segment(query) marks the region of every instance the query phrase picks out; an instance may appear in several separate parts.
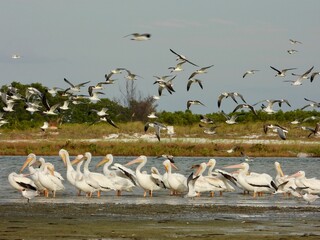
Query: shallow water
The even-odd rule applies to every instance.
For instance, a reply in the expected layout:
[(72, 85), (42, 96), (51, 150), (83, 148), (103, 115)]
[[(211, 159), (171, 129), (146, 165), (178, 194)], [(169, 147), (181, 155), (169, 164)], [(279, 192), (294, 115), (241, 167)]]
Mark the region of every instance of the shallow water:
[[(208, 194), (202, 194), (201, 198), (191, 199), (178, 196), (169, 196), (168, 190), (164, 190), (154, 193), (154, 198), (142, 198), (143, 191), (137, 187), (133, 192), (123, 193), (123, 197), (116, 197), (114, 192), (103, 193), (101, 198), (94, 197), (89, 199), (84, 196), (76, 197), (76, 190), (65, 180), (64, 184), (66, 188), (64, 192), (58, 192), (56, 198), (48, 198), (38, 197), (32, 201), (38, 202), (59, 203), (98, 203), (149, 204), (194, 205), (209, 204), (223, 205), (252, 206), (277, 206), (282, 207), (291, 206), (299, 206), (308, 204), (303, 199), (291, 197), (289, 198), (279, 195), (266, 194), (265, 196), (254, 199), (248, 195), (243, 195), (241, 190), (236, 188), (236, 192), (226, 193), (221, 196), (217, 195), (214, 198), (208, 197)], [(281, 163), (284, 173), (289, 175), (301, 170), (305, 171), (307, 177), (319, 177), (319, 158), (256, 158), (254, 161), (249, 163), (251, 171), (267, 173), (274, 177), (276, 173), (273, 162), (277, 161)], [(4, 156), (0, 158), (0, 167), (1, 171), (0, 180), (3, 184), (0, 185), (0, 203), (21, 202), (25, 201), (20, 194), (9, 185), (7, 178), (8, 174), (12, 172), (18, 172), (26, 157), (24, 156)], [(190, 168), (192, 165), (208, 161), (210, 158), (192, 157), (175, 157), (175, 164), (179, 167), (179, 172), (187, 176), (193, 171)], [(54, 164), (56, 171), (60, 172), (65, 178), (66, 170), (60, 157), (46, 156), (45, 160)], [(217, 162), (216, 168), (222, 168), (225, 166), (242, 162), (244, 158), (216, 158)], [(149, 157), (146, 166), (143, 168), (149, 172), (151, 166), (156, 166), (163, 174), (164, 168), (162, 164), (163, 159), (154, 157)], [(135, 157), (127, 157), (115, 156), (113, 161), (124, 165)], [(94, 167), (98, 161), (102, 160), (102, 156), (93, 157), (91, 164), (91, 171), (97, 171), (102, 172), (102, 167), (96, 170)], [(320, 200), (314, 202), (311, 206), (320, 207)], [(136, 166), (131, 166), (132, 169)]]

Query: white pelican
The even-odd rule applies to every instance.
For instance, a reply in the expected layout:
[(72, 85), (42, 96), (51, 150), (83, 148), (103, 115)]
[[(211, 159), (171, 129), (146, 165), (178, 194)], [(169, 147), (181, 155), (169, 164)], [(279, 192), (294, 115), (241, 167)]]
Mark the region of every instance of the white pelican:
[[(60, 149), (59, 154), (63, 162), (67, 169), (67, 174), (66, 172), (67, 179), (71, 185), (76, 186), (76, 177), (77, 173), (75, 169), (74, 169), (70, 160), (70, 157), (68, 151), (64, 149)], [(75, 160), (84, 158), (83, 157), (83, 155), (78, 155)], [(78, 195), (80, 195), (80, 191), (79, 190)]]
[(93, 192), (95, 192), (99, 190), (99, 187), (95, 188), (94, 185), (97, 185), (96, 181), (93, 185), (92, 182), (88, 181), (87, 180), (87, 179), (81, 171), (81, 166), (83, 163), (83, 161), (80, 161), (77, 165), (76, 169), (75, 186), (75, 187), (79, 189), (79, 193), (78, 195), (80, 196), (81, 191), (85, 192), (87, 197), (91, 197)]
[[(39, 175), (39, 180), (40, 182), (47, 190), (52, 192), (53, 193), (53, 197), (55, 197), (56, 193), (56, 191), (61, 191), (65, 189), (64, 185), (62, 183), (61, 179), (55, 176), (53, 166), (49, 164), (42, 164), (40, 168)], [(46, 194), (46, 197), (50, 196), (49, 195), (48, 191)]]
[(306, 178), (305, 173), (304, 171), (299, 171), (294, 174), (290, 176), (295, 178), (295, 183), (298, 189), (301, 189), (301, 192), (312, 194), (319, 194), (320, 192), (320, 180), (315, 178)]
[(246, 191), (252, 191), (253, 193), (253, 197), (256, 197), (257, 192), (259, 194), (263, 192), (268, 192), (277, 190), (277, 188), (271, 176), (265, 173), (260, 174), (256, 173), (253, 173), (249, 174), (249, 164), (247, 163), (240, 163), (242, 164), (233, 165), (225, 167), (226, 168), (237, 168), (239, 169), (238, 180), (237, 178), (238, 181)]
[(210, 194), (213, 198), (215, 190), (216, 191), (221, 191), (219, 192), (226, 190), (226, 187), (224, 181), (223, 181), (219, 178), (215, 176), (203, 176), (203, 172), (206, 170), (207, 166), (208, 165), (204, 162), (199, 165), (197, 170), (195, 174), (194, 175), (199, 177), (195, 183), (194, 186), (196, 192), (200, 194), (200, 193), (205, 192), (210, 192)]
[(136, 169), (136, 177), (139, 184), (144, 190), (144, 196), (145, 198), (147, 194), (147, 190), (149, 192), (149, 196), (152, 197), (153, 195), (153, 191), (156, 191), (162, 189), (161, 185), (159, 185), (158, 181), (152, 177), (152, 175), (146, 173), (142, 173), (141, 170), (145, 165), (147, 162), (147, 157), (143, 155), (142, 155), (137, 158), (131, 161), (124, 165), (126, 166), (133, 165), (131, 164), (139, 163), (138, 167)]
[(96, 166), (96, 168), (104, 164), (103, 169), (103, 171), (104, 175), (108, 176), (113, 183), (117, 193), (117, 197), (121, 195), (121, 191), (129, 191), (131, 192), (135, 186), (135, 182), (134, 182), (123, 173), (124, 172), (118, 169), (116, 170), (110, 170), (109, 167), (113, 162), (113, 155), (111, 154), (107, 154)]
[(29, 169), (30, 176), (36, 186), (38, 191), (40, 192), (44, 192), (46, 191), (45, 187), (41, 184), (39, 180), (39, 176), (38, 174), (40, 170), (39, 168), (34, 168), (34, 166), (33, 166), (36, 162), (36, 156), (34, 153), (30, 153), (27, 157), (23, 165), (20, 170), (20, 173), (22, 173), (24, 169), (28, 166), (28, 171)]
[(293, 177), (289, 177), (288, 175), (284, 175), (283, 171), (279, 162), (275, 162), (274, 165), (275, 165), (276, 173), (277, 173), (275, 179), (274, 178), (275, 183), (278, 188), (278, 190), (274, 193), (278, 193), (291, 194), (297, 197), (301, 197), (301, 195), (293, 189), (296, 189), (297, 187), (295, 183), (295, 181)]
[(30, 175), (28, 174), (18, 174), (14, 172), (13, 172), (8, 175), (8, 180), (11, 186), (17, 190), (21, 191), (25, 188), (18, 183), (23, 183), (31, 186), (35, 188), (36, 188), (36, 186), (32, 180), (26, 176)]
[(163, 164), (167, 173), (167, 179), (170, 189), (175, 193), (180, 193), (187, 192), (188, 190), (187, 182), (187, 178), (183, 175), (182, 174), (172, 173), (172, 166), (174, 166), (174, 164), (167, 159), (167, 160), (164, 161)]
[[(208, 169), (207, 176), (215, 176), (217, 177), (224, 182), (225, 189), (223, 191), (226, 191), (231, 192), (235, 191), (234, 187), (229, 183), (231, 182), (236, 185), (235, 179), (230, 175), (228, 173), (228, 176), (222, 174), (222, 173), (226, 174), (227, 173), (221, 170), (218, 170), (214, 172), (213, 173), (213, 168), (214, 170), (216, 164), (216, 160), (212, 158), (213, 159), (209, 159), (207, 163), (207, 167), (209, 167)], [(220, 195), (222, 194), (222, 190), (221, 192), (220, 190)]]
[(87, 183), (88, 183), (94, 187), (99, 189), (98, 192), (97, 196), (100, 197), (102, 191), (107, 192), (105, 191), (115, 190), (114, 185), (110, 179), (110, 178), (101, 173), (93, 172), (92, 173), (89, 169), (89, 165), (91, 161), (92, 157), (92, 155), (90, 152), (86, 152), (83, 158), (73, 161), (73, 164), (81, 161), (85, 161), (83, 169), (83, 173)]

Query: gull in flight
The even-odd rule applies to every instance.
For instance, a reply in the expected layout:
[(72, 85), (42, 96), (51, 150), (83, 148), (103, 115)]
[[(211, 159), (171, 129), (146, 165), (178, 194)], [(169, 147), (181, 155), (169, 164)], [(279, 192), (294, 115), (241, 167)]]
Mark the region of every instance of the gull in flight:
[(291, 44), (302, 44), (302, 42), (296, 40), (290, 39), (289, 40)]
[(143, 41), (148, 40), (151, 38), (151, 34), (149, 33), (141, 33), (143, 34), (137, 33), (133, 33), (125, 36), (124, 37), (132, 36), (131, 40), (139, 41)]
[(203, 103), (198, 100), (188, 100), (187, 103), (187, 107), (188, 111), (190, 107), (192, 105), (200, 105), (205, 106)]
[(203, 67), (195, 71), (190, 75), (189, 79), (193, 78), (194, 76), (198, 74), (203, 74), (208, 72), (206, 70), (212, 67), (213, 66), (215, 65), (209, 65), (211, 66)]
[(288, 100), (284, 99), (274, 100), (270, 100), (266, 99), (268, 100), (263, 100), (256, 103), (251, 106), (254, 106), (262, 102), (266, 102), (268, 103), (267, 106), (262, 105), (262, 111), (263, 111), (269, 114), (272, 114), (276, 112), (273, 108), (273, 105), (276, 103), (278, 103), (279, 107), (281, 107), (282, 103), (286, 103), (289, 107), (291, 107), (290, 102), (289, 104)]
[(216, 133), (215, 129), (220, 126), (216, 126), (206, 127), (200, 124), (199, 123), (199, 127), (204, 129), (203, 133), (204, 132), (206, 134), (211, 135), (216, 134)]
[[(296, 80), (287, 80), (283, 82), (291, 82), (291, 85), (296, 86), (302, 85), (302, 80), (304, 80), (308, 78), (308, 74), (313, 70), (314, 66), (312, 67), (304, 73), (301, 76), (300, 74)], [(295, 75), (294, 73), (293, 75)]]
[(316, 75), (320, 75), (320, 72), (313, 72), (310, 77), (310, 80), (312, 83)]
[(290, 54), (293, 54), (298, 52), (298, 50), (292, 49), (286, 51)]
[(156, 136), (159, 142), (160, 140), (160, 131), (162, 130), (166, 130), (167, 128), (164, 124), (157, 122), (147, 122), (144, 127), (144, 131), (146, 132), (149, 128), (149, 127), (153, 127), (155, 130)]
[[(173, 94), (171, 93), (176, 91), (173, 88), (172, 80), (173, 81), (175, 79), (176, 75), (174, 76), (170, 79), (166, 81), (164, 80), (160, 80), (164, 78), (163, 77), (155, 81), (154, 84), (158, 83), (159, 87), (158, 88), (158, 95), (161, 96), (162, 94), (163, 89), (165, 89), (171, 94)], [(164, 76), (165, 78), (164, 79), (167, 77), (165, 76)]]
[(257, 114), (255, 110), (252, 105), (246, 104), (240, 104), (238, 105), (237, 105), (235, 109), (234, 108), (233, 113), (237, 111), (239, 109), (243, 108), (247, 108), (251, 110), (256, 116)]
[(70, 85), (71, 87), (65, 90), (66, 91), (71, 90), (69, 91), (80, 92), (80, 87), (82, 87), (86, 84), (90, 82), (91, 81), (89, 81), (75, 85), (73, 84), (65, 78), (64, 77), (64, 81)]
[(283, 140), (286, 140), (286, 134), (288, 133), (288, 129), (285, 128), (277, 124), (273, 125), (274, 124), (264, 124), (263, 128), (265, 133), (266, 134), (268, 130), (268, 129), (272, 129), (277, 132), (278, 136)]
[(183, 61), (177, 63), (175, 67), (171, 67), (167, 68), (172, 70), (170, 71), (171, 73), (174, 72), (178, 72), (183, 71), (182, 65), (187, 62), (185, 60), (181, 60)]
[(271, 66), (269, 67), (277, 72), (278, 73), (274, 76), (278, 77), (277, 76), (281, 77), (285, 77), (286, 76), (286, 72), (290, 70), (294, 70), (298, 68), (290, 68), (279, 70)]
[(308, 138), (312, 136), (313, 135), (315, 136), (320, 134), (320, 123), (317, 123), (315, 127), (314, 128), (310, 127), (300, 126), (296, 128), (301, 128), (302, 130), (306, 130), (310, 131), (310, 135), (309, 133)]
[(125, 78), (128, 80), (136, 80), (137, 77), (143, 78), (142, 77), (136, 74), (130, 73), (132, 72), (126, 69), (123, 70), (127, 71), (127, 75), (128, 74)]
[(224, 111), (221, 111), (221, 113), (226, 119), (226, 121), (225, 122), (230, 125), (238, 123), (236, 121), (239, 116), (244, 115), (244, 113), (234, 114), (230, 116), (224, 113)]
[(177, 60), (179, 60), (187, 62), (197, 67), (199, 67), (199, 66), (190, 61), (183, 55), (176, 53), (174, 50), (170, 49), (171, 52), (177, 56)]
[(198, 83), (198, 84), (202, 90), (203, 88), (202, 81), (198, 79), (194, 79), (192, 78), (188, 80), (187, 87), (187, 91), (189, 91), (192, 84), (194, 83)]
[(238, 103), (236, 99), (234, 98), (236, 97), (240, 97), (243, 102), (246, 103), (246, 102), (243, 97), (244, 96), (236, 92), (232, 92), (226, 93), (228, 92), (223, 92), (223, 94), (222, 92), (218, 98), (218, 108), (220, 108), (222, 100), (225, 98), (231, 97), (235, 103)]
[(254, 73), (261, 70), (250, 70), (246, 71), (243, 75), (243, 79), (244, 78), (249, 74), (256, 74)]
[(18, 54), (14, 54), (10, 57), (13, 59), (20, 59), (22, 57)]
[(319, 108), (320, 106), (320, 102), (318, 102), (305, 98), (304, 97), (305, 100), (311, 102), (300, 109), (301, 110), (302, 110), (308, 107)]

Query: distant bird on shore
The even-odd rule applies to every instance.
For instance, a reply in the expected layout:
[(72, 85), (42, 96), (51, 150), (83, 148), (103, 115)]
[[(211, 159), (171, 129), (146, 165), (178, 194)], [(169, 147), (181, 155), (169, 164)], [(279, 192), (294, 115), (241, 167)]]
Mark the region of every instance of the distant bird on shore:
[(141, 41), (150, 40), (151, 36), (151, 34), (149, 33), (131, 33), (133, 34), (129, 34), (125, 36), (124, 37), (124, 38), (130, 36), (132, 36), (131, 40), (137, 41)]
[(278, 77), (277, 76), (281, 77), (285, 77), (286, 76), (286, 72), (290, 70), (294, 70), (298, 68), (290, 68), (279, 70), (271, 66), (269, 67), (277, 72), (278, 73), (274, 76)]
[(256, 74), (254, 73), (261, 70), (250, 70), (246, 71), (243, 75), (243, 79), (244, 78), (249, 74)]
[(310, 204), (317, 200), (319, 198), (320, 198), (318, 195), (309, 193), (306, 193), (302, 195), (303, 199), (306, 201), (307, 201), (308, 204)]
[(173, 50), (171, 48), (170, 50), (171, 52), (177, 56), (177, 60), (184, 61), (189, 63), (197, 67), (199, 67), (199, 66), (189, 60), (183, 55), (179, 54)]

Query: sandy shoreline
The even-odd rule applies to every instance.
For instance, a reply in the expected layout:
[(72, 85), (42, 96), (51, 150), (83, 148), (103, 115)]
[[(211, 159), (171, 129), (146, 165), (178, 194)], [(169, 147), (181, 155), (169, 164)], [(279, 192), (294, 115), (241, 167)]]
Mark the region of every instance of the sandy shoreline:
[(255, 237), (265, 237), (269, 239), (297, 239), (302, 237), (306, 239), (319, 239), (320, 235), (319, 221), (320, 217), (320, 209), (308, 206), (298, 207), (282, 207), (230, 206), (224, 205), (216, 206), (212, 204), (202, 205), (179, 205), (157, 204), (102, 204), (28, 203), (1, 203), (0, 208), (0, 239), (56, 239), (60, 238), (69, 239), (117, 239), (121, 238), (130, 239), (184, 239), (188, 238), (215, 239), (246, 239), (250, 236)]

